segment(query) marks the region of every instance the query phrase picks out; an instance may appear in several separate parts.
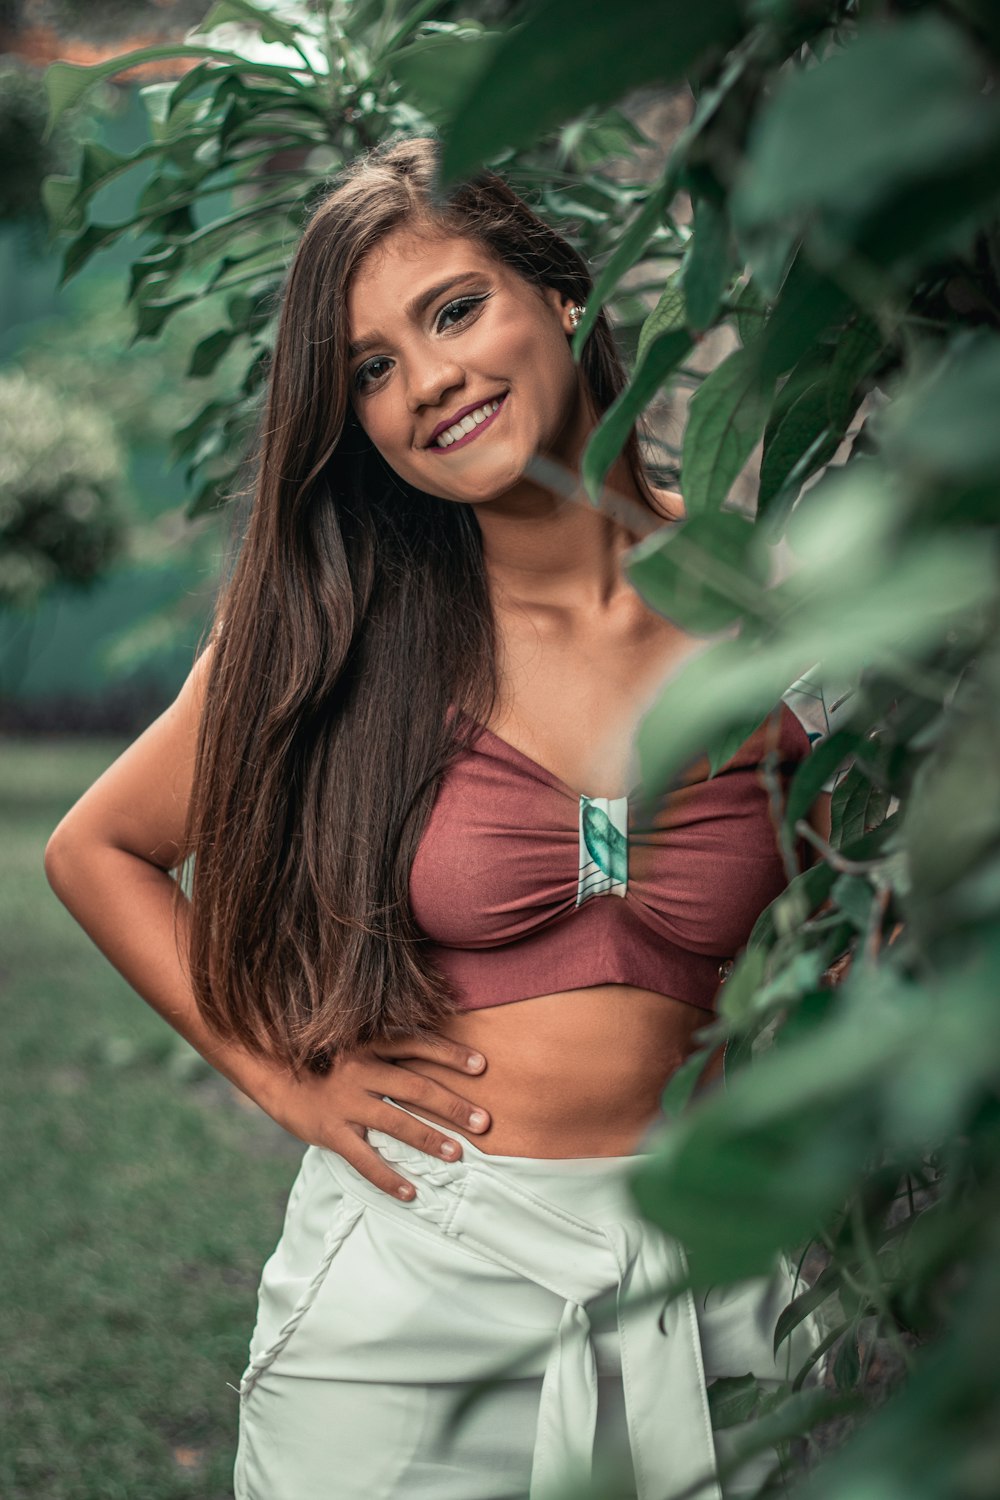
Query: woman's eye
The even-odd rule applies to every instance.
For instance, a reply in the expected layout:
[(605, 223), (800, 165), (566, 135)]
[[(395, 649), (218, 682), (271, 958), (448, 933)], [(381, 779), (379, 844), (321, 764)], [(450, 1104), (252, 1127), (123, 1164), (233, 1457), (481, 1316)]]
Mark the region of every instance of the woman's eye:
[[(451, 301), (440, 310), (436, 322), (436, 331), (444, 331), (461, 323), (470, 317), (478, 306), (487, 300), (492, 293), (487, 293), (464, 297)], [(372, 388), (384, 376), (385, 367), (391, 367), (392, 361), (382, 356), (371, 359), (359, 367), (354, 376), (354, 384), (357, 391), (362, 393)]]
[(484, 302), (489, 293), (480, 295), (460, 298), (448, 303), (439, 314), (437, 322), (438, 330), (462, 321), (468, 316), (475, 307)]
[(355, 387), (360, 391), (366, 388), (379, 379), (383, 372), (377, 367), (387, 365), (391, 362), (383, 357), (377, 357), (367, 362), (356, 371), (354, 378)]

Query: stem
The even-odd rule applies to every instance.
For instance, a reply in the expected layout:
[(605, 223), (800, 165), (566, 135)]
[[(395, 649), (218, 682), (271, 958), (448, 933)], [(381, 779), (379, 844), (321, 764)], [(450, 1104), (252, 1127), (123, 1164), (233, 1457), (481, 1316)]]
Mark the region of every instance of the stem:
[(880, 869), (883, 863), (881, 858), (864, 861), (853, 860), (844, 856), (819, 835), (806, 820), (801, 819), (796, 823), (795, 830), (796, 834), (803, 838), (820, 852), (831, 866), (840, 873), (855, 875), (869, 874)]
[(884, 1320), (887, 1337), (895, 1349), (908, 1373), (912, 1370), (912, 1358), (903, 1341), (898, 1327), (891, 1313), (879, 1271), (877, 1259), (872, 1248), (859, 1197), (855, 1197), (851, 1205), (851, 1218), (856, 1246), (860, 1254), (869, 1282), (868, 1292), (870, 1299), (878, 1310), (878, 1319), (875, 1334)]

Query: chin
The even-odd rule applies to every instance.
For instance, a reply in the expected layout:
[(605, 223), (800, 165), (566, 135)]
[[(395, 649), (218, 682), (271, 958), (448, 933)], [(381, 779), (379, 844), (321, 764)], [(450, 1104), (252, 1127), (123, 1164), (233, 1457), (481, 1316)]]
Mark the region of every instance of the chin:
[(464, 483), (460, 480), (452, 486), (434, 482), (434, 476), (427, 476), (423, 483), (419, 478), (412, 481), (420, 488), (443, 499), (468, 503), (479, 503), (499, 499), (525, 479), (526, 466), (512, 464), (500, 470), (494, 469), (488, 473), (469, 472)]

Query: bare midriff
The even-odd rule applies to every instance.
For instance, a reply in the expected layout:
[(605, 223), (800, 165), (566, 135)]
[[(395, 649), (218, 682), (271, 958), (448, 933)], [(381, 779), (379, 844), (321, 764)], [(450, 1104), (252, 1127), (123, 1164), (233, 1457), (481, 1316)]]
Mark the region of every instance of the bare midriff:
[[(486, 1056), (486, 1069), (479, 1077), (467, 1079), (436, 1063), (413, 1060), (405, 1066), (434, 1078), (488, 1112), (492, 1124), (484, 1133), (466, 1133), (480, 1149), (490, 1154), (555, 1158), (626, 1155), (636, 1150), (659, 1114), (662, 1090), (673, 1073), (697, 1046), (694, 1034), (712, 1022), (711, 1015), (698, 1007), (645, 990), (614, 983), (463, 1012), (449, 1019), (444, 1033)], [(708, 1064), (707, 1083), (721, 1070), (721, 1051)]]

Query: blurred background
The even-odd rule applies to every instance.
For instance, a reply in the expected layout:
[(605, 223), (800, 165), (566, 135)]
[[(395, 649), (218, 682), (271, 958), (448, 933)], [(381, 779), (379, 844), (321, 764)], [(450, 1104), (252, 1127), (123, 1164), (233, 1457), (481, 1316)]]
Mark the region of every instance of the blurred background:
[[(4, 499), (0, 519), (5, 544), (0, 553), (0, 725), (6, 730), (135, 733), (169, 701), (186, 671), (209, 608), (219, 563), (220, 524), (215, 518), (194, 524), (183, 517), (183, 472), (169, 460), (169, 441), (200, 403), (196, 383), (186, 379), (187, 329), (157, 344), (135, 342), (124, 294), (131, 246), (113, 245), (68, 285), (61, 284), (63, 246), (51, 243), (41, 189), (45, 176), (74, 169), (82, 137), (120, 154), (134, 153), (148, 138), (148, 120), (136, 97), (139, 85), (178, 74), (183, 64), (149, 63), (107, 85), (48, 139), (44, 68), (58, 58), (88, 64), (159, 40), (178, 39), (208, 11), (203, 3), (87, 5), (54, 0), (52, 4), (6, 4), (0, 16), (0, 441)], [(108, 183), (93, 206), (99, 218), (127, 219), (140, 185), (134, 179)], [(185, 316), (190, 325), (206, 315), (196, 307)]]
[[(115, 244), (64, 284), (64, 243), (52, 242), (43, 197), (45, 176), (78, 170), (83, 142), (122, 156), (140, 151), (150, 136), (139, 88), (181, 76), (190, 62), (158, 59), (103, 85), (46, 138), (45, 68), (55, 60), (90, 65), (115, 55), (181, 38), (209, 9), (205, 0), (156, 3), (9, 2), (0, 7), (0, 850), (0, 994), (4, 1039), (0, 1076), (0, 1270), (5, 1290), (0, 1326), (0, 1496), (44, 1500), (230, 1495), (238, 1384), (262, 1261), (274, 1243), (300, 1150), (148, 1012), (48, 892), (40, 862), (45, 839), (65, 810), (177, 692), (210, 612), (228, 533), (222, 512), (186, 517), (184, 475), (169, 454), (173, 434), (231, 378), (224, 365), (200, 383), (186, 372), (207, 312), (195, 305), (157, 343), (137, 342), (125, 297), (132, 246)], [(147, 173), (139, 162), (132, 181), (112, 181), (97, 194), (94, 212), (109, 223), (129, 219)], [(207, 214), (223, 212), (232, 195), (222, 192)]]

